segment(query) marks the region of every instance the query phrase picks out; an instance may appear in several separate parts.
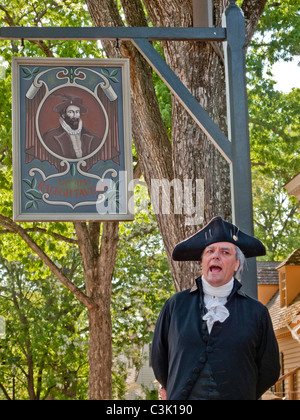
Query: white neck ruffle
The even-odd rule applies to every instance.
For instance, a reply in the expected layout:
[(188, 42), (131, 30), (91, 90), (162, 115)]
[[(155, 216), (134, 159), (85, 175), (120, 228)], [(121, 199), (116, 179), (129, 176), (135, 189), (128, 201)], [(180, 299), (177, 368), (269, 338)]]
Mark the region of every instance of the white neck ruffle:
[(61, 118), (60, 116), (59, 121), (63, 129), (70, 135), (77, 135), (81, 133), (82, 127), (82, 121), (80, 118), (79, 123), (79, 125), (77, 129), (75, 129), (75, 130), (70, 127), (62, 117)]

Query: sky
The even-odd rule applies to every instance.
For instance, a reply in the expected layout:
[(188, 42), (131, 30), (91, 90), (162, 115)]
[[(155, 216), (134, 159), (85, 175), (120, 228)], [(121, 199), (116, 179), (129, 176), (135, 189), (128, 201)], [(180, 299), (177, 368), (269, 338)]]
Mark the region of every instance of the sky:
[(274, 77), (277, 82), (275, 88), (285, 93), (289, 92), (293, 87), (300, 88), (300, 65), (297, 64), (300, 63), (300, 56), (296, 56), (292, 62), (287, 62), (281, 61), (273, 65), (273, 71)]

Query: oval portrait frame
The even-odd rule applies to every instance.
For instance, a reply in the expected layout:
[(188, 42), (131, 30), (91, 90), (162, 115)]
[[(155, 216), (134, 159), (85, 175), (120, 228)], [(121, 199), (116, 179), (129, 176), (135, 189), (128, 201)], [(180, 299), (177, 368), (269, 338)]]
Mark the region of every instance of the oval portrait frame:
[[(36, 130), (38, 138), (42, 145), (47, 151), (50, 154), (61, 161), (74, 162), (74, 163), (84, 161), (90, 158), (100, 151), (104, 144), (107, 138), (109, 127), (109, 122), (108, 115), (102, 103), (95, 93), (83, 86), (76, 86), (69, 84), (64, 84), (63, 86), (59, 86), (51, 90), (50, 92), (48, 91), (40, 103), (37, 111), (35, 125), (36, 123)], [(101, 136), (97, 134), (100, 138), (100, 143), (98, 147), (90, 153), (79, 158), (69, 158), (65, 156), (62, 156), (54, 152), (50, 147), (45, 144), (43, 137), (45, 134), (45, 130), (59, 126), (59, 114), (53, 110), (53, 104), (57, 105), (59, 102), (59, 97), (68, 94), (74, 94), (83, 100), (83, 104), (88, 110), (89, 116), (92, 116), (92, 125), (95, 126), (99, 124), (99, 120), (105, 122), (105, 126)], [(56, 123), (51, 125), (48, 121), (50, 114), (52, 122), (54, 120), (54, 116), (56, 116)], [(91, 106), (97, 106), (99, 111), (92, 110)], [(83, 127), (84, 123), (85, 116), (83, 116)], [(58, 98), (55, 102), (54, 98)]]

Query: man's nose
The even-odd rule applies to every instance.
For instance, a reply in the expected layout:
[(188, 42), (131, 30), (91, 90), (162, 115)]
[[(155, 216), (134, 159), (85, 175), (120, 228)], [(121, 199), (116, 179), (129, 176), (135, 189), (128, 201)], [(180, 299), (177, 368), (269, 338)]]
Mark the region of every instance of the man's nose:
[(216, 249), (212, 255), (212, 258), (215, 259), (220, 259), (220, 251), (217, 250)]

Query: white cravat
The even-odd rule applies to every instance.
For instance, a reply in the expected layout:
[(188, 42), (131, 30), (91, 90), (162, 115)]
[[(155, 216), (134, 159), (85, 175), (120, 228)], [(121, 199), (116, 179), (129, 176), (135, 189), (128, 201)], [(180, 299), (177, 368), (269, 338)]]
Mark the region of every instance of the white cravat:
[(223, 322), (228, 318), (230, 314), (228, 310), (225, 306), (227, 299), (231, 292), (233, 287), (234, 279), (232, 278), (229, 282), (222, 286), (218, 287), (214, 287), (209, 284), (202, 275), (202, 284), (204, 295), (204, 302), (208, 312), (203, 316), (203, 320), (207, 321), (207, 326), (209, 333), (211, 332), (213, 325), (216, 321)]

